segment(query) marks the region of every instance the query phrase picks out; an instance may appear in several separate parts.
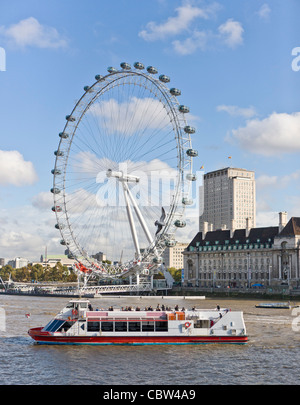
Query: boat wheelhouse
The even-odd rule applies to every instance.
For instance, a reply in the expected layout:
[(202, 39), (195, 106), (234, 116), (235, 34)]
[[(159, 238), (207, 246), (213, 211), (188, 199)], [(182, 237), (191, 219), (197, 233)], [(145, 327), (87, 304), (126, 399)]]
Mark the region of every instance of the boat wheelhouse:
[(225, 309), (198, 310), (194, 308), (190, 310), (151, 310), (151, 308), (130, 310), (115, 310), (111, 308), (107, 310), (92, 310), (89, 300), (71, 300), (66, 307), (49, 322), (45, 327), (41, 327), (29, 329), (28, 333), (38, 344), (77, 344), (100, 345), (123, 345), (172, 344), (228, 343), (234, 343), (243, 344), (247, 342), (246, 328), (244, 322), (242, 312)]

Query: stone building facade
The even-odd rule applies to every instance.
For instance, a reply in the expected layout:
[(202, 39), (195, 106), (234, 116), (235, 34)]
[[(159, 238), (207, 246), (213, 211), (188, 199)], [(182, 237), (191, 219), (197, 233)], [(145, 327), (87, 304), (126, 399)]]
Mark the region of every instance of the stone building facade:
[(280, 213), (279, 226), (231, 230), (223, 230), (200, 232), (195, 236), (184, 252), (184, 285), (203, 287), (228, 287), (247, 288), (261, 285), (267, 287), (282, 285), (287, 285), (291, 288), (296, 288), (300, 286), (300, 258), (299, 254), (300, 238), (300, 217), (293, 217), (286, 223), (287, 213)]

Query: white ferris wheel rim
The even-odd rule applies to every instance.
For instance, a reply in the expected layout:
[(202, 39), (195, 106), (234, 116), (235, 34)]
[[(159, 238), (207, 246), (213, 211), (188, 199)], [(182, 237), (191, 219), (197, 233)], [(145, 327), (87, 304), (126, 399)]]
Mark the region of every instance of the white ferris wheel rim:
[[(192, 155), (187, 152), (192, 150), (190, 133), (194, 130), (185, 130), (188, 126), (185, 117), (185, 106), (180, 105), (175, 94), (177, 89), (169, 89), (166, 85), (165, 74), (155, 78), (156, 72), (152, 73), (150, 66), (145, 73), (139, 68), (133, 69), (126, 67), (119, 70), (110, 68), (108, 74), (104, 76), (97, 75), (95, 83), (91, 86), (85, 86), (84, 93), (75, 106), (70, 115), (66, 116), (66, 123), (63, 131), (60, 135), (60, 140), (56, 155), (53, 182), (54, 209), (57, 221), (57, 225), (62, 237), (61, 243), (66, 245), (74, 258), (90, 268), (98, 261), (91, 257), (95, 252), (89, 252), (85, 244), (96, 235), (86, 233), (85, 240), (83, 234), (84, 225), (91, 227), (96, 220), (91, 216), (87, 224), (83, 222), (87, 219), (76, 212), (76, 194), (80, 188), (80, 182), (85, 183), (81, 173), (77, 172), (77, 189), (71, 184), (74, 179), (74, 166), (83, 168), (88, 152), (89, 162), (97, 163), (99, 169), (105, 158), (105, 171), (119, 169), (113, 166), (117, 163), (121, 165), (129, 162), (134, 170), (145, 161), (132, 159), (133, 152), (133, 143), (137, 144), (140, 140), (140, 132), (145, 136), (144, 146), (136, 149), (136, 154), (139, 150), (149, 157), (146, 163), (151, 166), (156, 159), (150, 160), (150, 151), (161, 150), (156, 157), (157, 162), (166, 163), (162, 157), (169, 155), (174, 167), (175, 155), (167, 149), (168, 140), (164, 143), (161, 139), (164, 134), (154, 123), (160, 113), (153, 113), (147, 122), (144, 117), (137, 117), (137, 113), (130, 113), (133, 107), (141, 106), (146, 100), (148, 104), (144, 111), (153, 110), (157, 111), (157, 104), (163, 107), (169, 119), (168, 129), (173, 138), (172, 148), (176, 147), (176, 169), (176, 179), (170, 204), (167, 208), (166, 221), (160, 233), (150, 242), (148, 237), (148, 246), (143, 247), (143, 253), (139, 259), (143, 262), (158, 262), (168, 242), (174, 240), (177, 227), (176, 222), (182, 222), (185, 206), (183, 200), (188, 196), (190, 181), (192, 177)], [(101, 148), (104, 139), (110, 142), (121, 143), (109, 146), (112, 151), (110, 156), (101, 155), (99, 144), (94, 143), (97, 137), (89, 127), (94, 125), (101, 134)], [(128, 124), (125, 129), (118, 128), (119, 122), (126, 121), (123, 116), (124, 108), (126, 111)], [(109, 211), (101, 216), (113, 216), (117, 211), (111, 206)], [(133, 252), (131, 259), (126, 261), (126, 266), (137, 259), (136, 253)], [(88, 192), (87, 187), (82, 187), (80, 200)], [(138, 97), (134, 92), (137, 87), (143, 93), (143, 97)], [(132, 141), (130, 133), (134, 128), (138, 134)], [(132, 155), (126, 155), (124, 145), (129, 145), (128, 150)], [(124, 152), (122, 158), (117, 156), (118, 149)], [(90, 120), (86, 119), (91, 113), (97, 117)], [(117, 104), (117, 117), (112, 114)], [(152, 139), (156, 139), (157, 144), (151, 145)], [(102, 135), (104, 123), (106, 134)], [(101, 128), (97, 121), (101, 117)], [(121, 93), (125, 87), (128, 93)], [(143, 120), (144, 127), (138, 127)], [(81, 127), (86, 128), (81, 134)], [(81, 220), (81, 227), (76, 227)], [(116, 134), (123, 132), (122, 137)], [(121, 97), (127, 97), (127, 102)], [(94, 197), (96, 192), (90, 194)], [(142, 159), (146, 156), (138, 156)], [(146, 148), (147, 143), (151, 146)], [(90, 210), (89, 206), (86, 211)]]

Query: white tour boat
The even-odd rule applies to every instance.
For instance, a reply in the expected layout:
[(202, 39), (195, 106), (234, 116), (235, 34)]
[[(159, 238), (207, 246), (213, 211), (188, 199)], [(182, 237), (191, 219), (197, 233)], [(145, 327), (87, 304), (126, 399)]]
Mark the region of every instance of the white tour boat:
[(243, 344), (248, 342), (242, 311), (232, 311), (228, 309), (219, 309), (165, 310), (136, 310), (118, 310), (111, 308), (107, 310), (92, 310), (90, 301), (78, 299), (70, 301), (62, 311), (44, 327), (32, 328), (27, 332), (38, 344), (72, 344), (105, 345), (139, 345), (162, 344), (183, 344), (232, 343)]

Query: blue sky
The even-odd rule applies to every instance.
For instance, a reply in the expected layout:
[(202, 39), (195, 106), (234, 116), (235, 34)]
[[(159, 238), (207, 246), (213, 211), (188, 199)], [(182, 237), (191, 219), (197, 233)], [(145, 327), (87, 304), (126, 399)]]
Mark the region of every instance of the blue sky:
[[(289, 216), (300, 216), (300, 169), (299, 164), (300, 142), (300, 71), (291, 50), (300, 47), (300, 27), (297, 19), (300, 14), (299, 0), (227, 0), (211, 1), (155, 0), (149, 1), (133, 0), (108, 2), (100, 0), (51, 0), (13, 0), (0, 3), (0, 47), (6, 51), (6, 70), (0, 73), (0, 257), (10, 258), (20, 256), (37, 260), (47, 245), (49, 254), (61, 253), (54, 215), (51, 211), (51, 196), (52, 176), (50, 172), (54, 165), (53, 151), (58, 148), (58, 136), (65, 124), (65, 115), (69, 113), (83, 92), (83, 86), (93, 83), (95, 74), (105, 74), (108, 66), (119, 66), (120, 62), (126, 61), (132, 64), (137, 61), (156, 66), (159, 72), (170, 76), (172, 86), (181, 88), (180, 102), (189, 106), (191, 113), (190, 123), (198, 129), (193, 138), (193, 147), (200, 152), (194, 166), (197, 171), (203, 164), (205, 172), (227, 166), (240, 167), (255, 171), (257, 184), (257, 226), (277, 225), (279, 211), (287, 211)], [(189, 234), (196, 234), (198, 225), (196, 221)]]

